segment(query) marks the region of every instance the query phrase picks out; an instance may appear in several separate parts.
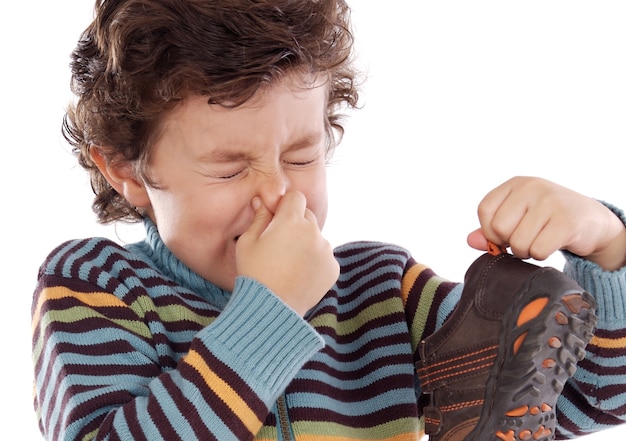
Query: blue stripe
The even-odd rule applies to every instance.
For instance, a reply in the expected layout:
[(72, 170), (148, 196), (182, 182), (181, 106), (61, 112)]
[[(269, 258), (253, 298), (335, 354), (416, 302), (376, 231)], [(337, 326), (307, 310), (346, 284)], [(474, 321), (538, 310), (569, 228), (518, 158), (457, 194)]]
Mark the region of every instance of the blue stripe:
[(348, 403), (324, 395), (313, 393), (293, 393), (289, 394), (289, 401), (290, 407), (315, 408), (331, 411), (341, 415), (358, 417), (378, 412), (386, 408), (381, 403), (408, 404), (415, 404), (415, 392), (413, 388), (403, 388), (388, 391), (378, 395), (370, 399)]
[(314, 380), (331, 386), (337, 389), (347, 391), (360, 389), (368, 386), (378, 381), (398, 375), (413, 375), (412, 370), (408, 369), (406, 365), (394, 364), (390, 364), (379, 368), (364, 376), (354, 380), (349, 380), (339, 379), (326, 373), (315, 370), (303, 369), (297, 376), (298, 379)]

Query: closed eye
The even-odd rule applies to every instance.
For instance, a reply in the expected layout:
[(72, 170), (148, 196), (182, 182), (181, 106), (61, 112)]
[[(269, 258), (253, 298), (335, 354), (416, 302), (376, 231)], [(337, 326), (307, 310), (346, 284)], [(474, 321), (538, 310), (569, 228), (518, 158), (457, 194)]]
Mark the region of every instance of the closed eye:
[(224, 175), (220, 175), (214, 177), (221, 180), (227, 180), (232, 179), (238, 176), (243, 173), (245, 169), (241, 169), (241, 170), (231, 173)]
[(309, 165), (315, 162), (317, 160), (315, 159), (310, 159), (312, 160), (304, 161), (283, 161), (287, 164), (295, 166), (304, 166)]
[(234, 179), (244, 174), (247, 168), (247, 167), (240, 166), (236, 168), (234, 167), (217, 167), (210, 169), (205, 169), (199, 170), (200, 174), (205, 177), (215, 181), (226, 181)]

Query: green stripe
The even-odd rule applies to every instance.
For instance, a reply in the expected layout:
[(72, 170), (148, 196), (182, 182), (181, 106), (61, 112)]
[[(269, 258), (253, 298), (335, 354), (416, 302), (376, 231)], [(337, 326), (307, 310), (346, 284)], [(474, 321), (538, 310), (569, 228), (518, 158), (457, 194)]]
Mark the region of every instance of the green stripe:
[(156, 311), (162, 321), (172, 323), (188, 321), (199, 324), (204, 327), (214, 321), (216, 317), (209, 317), (201, 315), (195, 312), (183, 305), (174, 304), (166, 306), (158, 307), (157, 306)]
[(444, 279), (434, 276), (429, 279), (421, 291), (416, 313), (413, 322), (410, 326), (411, 331), (412, 347), (414, 352), (419, 344), (422, 339), (424, 333), (427, 320), (430, 314), (436, 291), (444, 280)]
[[(67, 323), (73, 323), (94, 318), (100, 318), (108, 321), (116, 325), (116, 327), (124, 329), (145, 338), (151, 338), (152, 334), (146, 324), (140, 321), (134, 320), (112, 319), (98, 312), (91, 308), (82, 306), (77, 306), (65, 310), (55, 311), (48, 311), (40, 318), (40, 329), (39, 334), (42, 338), (45, 334), (45, 330), (52, 322)], [(37, 346), (40, 346), (38, 341)]]
[(369, 306), (361, 311), (355, 317), (338, 323), (336, 315), (330, 313), (318, 315), (309, 322), (315, 328), (321, 328), (325, 327), (335, 329), (338, 335), (344, 336), (352, 333), (365, 326), (369, 322), (378, 318), (404, 311), (402, 300), (398, 297), (389, 299)]
[(293, 429), (296, 436), (315, 435), (333, 437), (352, 437), (356, 439), (367, 440), (383, 440), (405, 434), (410, 434), (417, 437), (419, 422), (417, 418), (401, 418), (389, 422), (371, 427), (361, 428), (350, 427), (338, 423), (314, 421), (307, 421), (293, 422)]

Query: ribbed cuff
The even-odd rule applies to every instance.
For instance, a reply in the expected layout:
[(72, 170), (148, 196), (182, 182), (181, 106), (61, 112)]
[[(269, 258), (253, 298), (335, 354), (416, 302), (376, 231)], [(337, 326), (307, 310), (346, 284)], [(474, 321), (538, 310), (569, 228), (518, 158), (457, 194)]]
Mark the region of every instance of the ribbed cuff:
[[(593, 295), (596, 301), (599, 324), (603, 329), (612, 330), (621, 329), (626, 326), (626, 267), (613, 271), (606, 271), (595, 263), (569, 252), (563, 251), (566, 261), (564, 272), (569, 276), (575, 279), (586, 290)], [(624, 211), (609, 203), (600, 201), (608, 208), (626, 225), (626, 217)]]
[(266, 287), (254, 279), (238, 276), (230, 301), (224, 310), (212, 324), (206, 328), (201, 338), (214, 354), (230, 367), (260, 395), (261, 399), (274, 400), (284, 389), (307, 361), (324, 346), (324, 340), (310, 325)]
[(595, 298), (597, 305), (598, 324), (604, 329), (610, 330), (621, 329), (626, 326), (626, 267), (613, 271), (605, 271), (599, 265), (568, 252), (564, 252), (566, 260), (565, 273), (574, 279)]

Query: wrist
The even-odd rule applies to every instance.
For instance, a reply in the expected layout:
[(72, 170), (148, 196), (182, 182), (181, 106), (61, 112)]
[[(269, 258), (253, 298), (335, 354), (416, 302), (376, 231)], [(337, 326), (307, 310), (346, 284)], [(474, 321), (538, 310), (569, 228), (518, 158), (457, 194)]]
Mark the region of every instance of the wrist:
[(626, 228), (619, 218), (615, 217), (617, 233), (605, 248), (588, 256), (587, 259), (595, 263), (605, 270), (608, 271), (614, 271), (626, 266)]
[(608, 228), (613, 230), (612, 234), (607, 234), (612, 238), (605, 247), (587, 256), (584, 256), (585, 260), (591, 261), (599, 266), (606, 271), (614, 271), (626, 266), (626, 214), (623, 210), (612, 204), (602, 200), (597, 200), (603, 205), (614, 215), (607, 218), (611, 220)]

